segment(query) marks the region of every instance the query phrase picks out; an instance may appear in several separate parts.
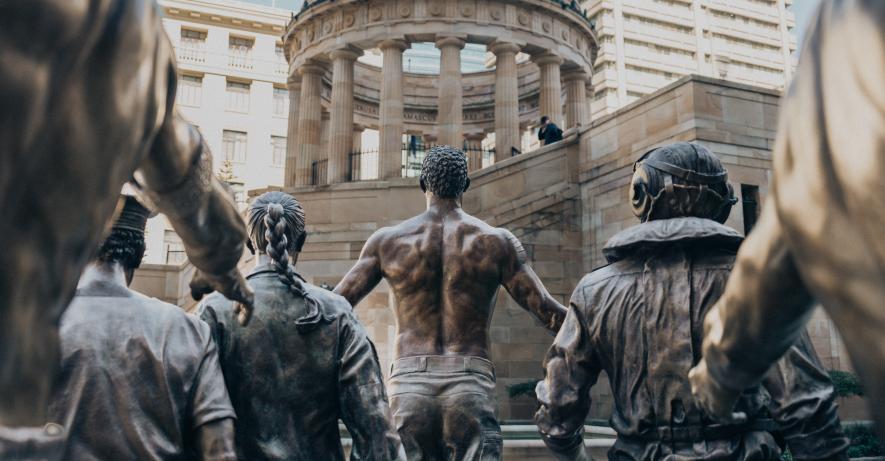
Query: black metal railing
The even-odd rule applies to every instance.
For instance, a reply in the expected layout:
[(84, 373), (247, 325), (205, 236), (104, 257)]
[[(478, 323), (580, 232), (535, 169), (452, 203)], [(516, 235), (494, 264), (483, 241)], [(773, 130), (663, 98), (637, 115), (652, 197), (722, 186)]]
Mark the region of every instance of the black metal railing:
[[(403, 164), (402, 173), (403, 177), (416, 177), (420, 175), (421, 165), (426, 154), (431, 149), (438, 146), (437, 144), (424, 143), (424, 142), (405, 143), (403, 145)], [(466, 143), (461, 146), (461, 150), (465, 153), (469, 160), (478, 158), (480, 168), (491, 165), (495, 161), (496, 152), (494, 148), (489, 149), (484, 147), (480, 144), (470, 143)], [(517, 155), (521, 153), (518, 149), (512, 148), (509, 156)]]
[(378, 179), (379, 161), (380, 159), (378, 149), (351, 153), (349, 157), (347, 176), (347, 181), (360, 181)]
[(328, 159), (321, 160), (312, 162), (311, 167), (311, 185), (324, 185), (328, 183)]

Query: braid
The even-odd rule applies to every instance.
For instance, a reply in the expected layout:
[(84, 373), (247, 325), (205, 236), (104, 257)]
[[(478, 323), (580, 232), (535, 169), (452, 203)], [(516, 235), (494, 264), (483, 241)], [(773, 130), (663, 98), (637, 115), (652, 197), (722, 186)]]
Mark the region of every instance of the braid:
[(296, 276), (289, 263), (287, 226), (284, 207), (278, 203), (268, 203), (264, 220), (265, 228), (264, 237), (267, 243), (265, 251), (272, 261), (273, 266), (281, 282), (297, 297), (304, 298), (308, 306), (308, 314), (296, 321), (296, 327), (300, 330), (304, 330), (316, 323), (320, 317), (319, 306), (316, 300), (308, 294), (300, 279)]

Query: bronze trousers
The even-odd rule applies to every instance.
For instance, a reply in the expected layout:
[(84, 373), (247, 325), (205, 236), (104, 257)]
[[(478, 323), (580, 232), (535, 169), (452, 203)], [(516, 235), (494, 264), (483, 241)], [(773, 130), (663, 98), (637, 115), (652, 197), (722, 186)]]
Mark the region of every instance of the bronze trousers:
[(503, 442), (496, 414), (495, 377), (493, 364), (484, 358), (465, 356), (416, 356), (397, 359), (392, 365), (387, 388), (394, 422), (404, 445), (407, 457), (411, 461), (496, 461), (501, 459)]

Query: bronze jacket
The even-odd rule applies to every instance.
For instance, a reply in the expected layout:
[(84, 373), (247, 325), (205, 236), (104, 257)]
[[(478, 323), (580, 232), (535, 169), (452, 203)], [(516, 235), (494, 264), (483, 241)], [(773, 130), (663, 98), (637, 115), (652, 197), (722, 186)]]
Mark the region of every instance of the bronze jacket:
[(611, 264), (585, 276), (574, 291), (569, 312), (545, 360), (546, 378), (536, 386), (541, 406), (535, 418), (550, 448), (573, 447), (582, 436), (581, 431), (590, 406), (589, 390), (603, 370), (609, 377), (614, 397), (614, 409), (610, 420), (619, 437), (609, 454), (609, 460), (655, 460), (673, 456), (688, 460), (777, 460), (781, 451), (773, 431), (784, 437), (795, 459), (838, 458), (847, 447), (836, 412), (834, 391), (807, 338), (791, 350), (790, 354), (775, 368), (761, 387), (750, 388), (741, 398), (737, 409), (748, 414), (749, 422), (743, 425), (713, 425), (693, 402), (687, 372), (700, 359), (702, 318), (722, 292), (742, 238), (736, 231), (710, 220), (695, 218), (677, 218), (647, 222), (624, 230), (610, 239), (603, 251)]
[(319, 305), (319, 316), (312, 316), (305, 299), (293, 294), (270, 265), (261, 265), (247, 277), (255, 292), (255, 309), (248, 327), (238, 325), (233, 303), (219, 295), (212, 295), (202, 303), (200, 315), (210, 326), (217, 342), (223, 374), (237, 415), (236, 440), (239, 459), (252, 460), (293, 460), (316, 461), (345, 459), (339, 433), (338, 419), (343, 421), (353, 439), (352, 460), (386, 460), (403, 459), (401, 441), (390, 423), (388, 404), (381, 371), (374, 347), (345, 299), (327, 290), (303, 282), (305, 289)]

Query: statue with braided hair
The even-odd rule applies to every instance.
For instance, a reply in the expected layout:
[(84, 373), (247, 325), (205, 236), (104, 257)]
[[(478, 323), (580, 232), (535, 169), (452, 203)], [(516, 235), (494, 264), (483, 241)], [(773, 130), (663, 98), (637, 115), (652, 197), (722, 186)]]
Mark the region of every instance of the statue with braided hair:
[(110, 226), (123, 184), (135, 178), (157, 210), (165, 214), (183, 240), (189, 260), (197, 270), (190, 287), (195, 298), (216, 290), (242, 303), (246, 315), (252, 295), (237, 267), (246, 239), (246, 228), (232, 200), (212, 174), (212, 158), (197, 129), (183, 120), (175, 107), (176, 72), (173, 50), (162, 25), (160, 12), (155, 0), (13, 0), (0, 3), (0, 187), (0, 237), (8, 245), (0, 254), (0, 397), (0, 458), (4, 458), (6, 442), (17, 444), (24, 440), (42, 441), (51, 386), (59, 364), (58, 321), (75, 293), (78, 278)]
[(489, 352), (490, 346), (489, 327), (499, 286), (503, 286), (518, 304), (531, 313), (550, 331), (557, 331), (567, 310), (550, 295), (528, 264), (520, 242), (507, 230), (493, 227), (463, 211), (460, 200), (470, 184), (465, 154), (449, 145), (430, 149), (423, 162), (419, 183), (427, 199), (427, 211), (396, 226), (380, 229), (368, 239), (357, 263), (334, 290), (355, 306), (384, 278), (394, 293), (396, 322), (395, 357), (388, 385), (394, 420), (409, 459), (496, 460), (501, 458), (502, 440), (496, 414), (495, 375)]
[(247, 277), (255, 292), (254, 312), (248, 328), (239, 328), (234, 303), (219, 295), (211, 295), (200, 304), (200, 315), (210, 326), (217, 343), (225, 381), (238, 417), (236, 432), (237, 451), (240, 459), (338, 460), (344, 458), (337, 420), (342, 419), (353, 439), (351, 459), (400, 460), (404, 455), (400, 441), (390, 422), (388, 404), (379, 363), (374, 347), (345, 299), (329, 291), (307, 283), (293, 268), (307, 236), (303, 208), (295, 198), (282, 192), (268, 192), (255, 199), (248, 212), (249, 248), (257, 254), (255, 269)]

